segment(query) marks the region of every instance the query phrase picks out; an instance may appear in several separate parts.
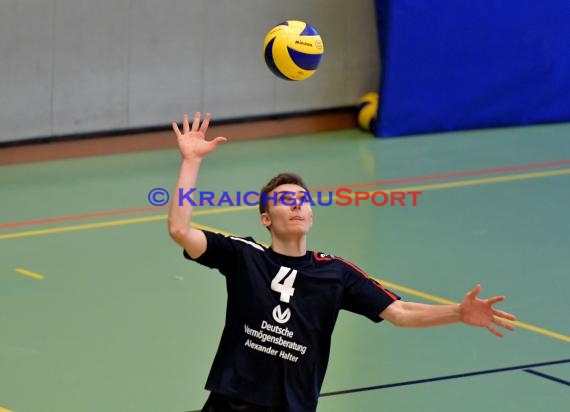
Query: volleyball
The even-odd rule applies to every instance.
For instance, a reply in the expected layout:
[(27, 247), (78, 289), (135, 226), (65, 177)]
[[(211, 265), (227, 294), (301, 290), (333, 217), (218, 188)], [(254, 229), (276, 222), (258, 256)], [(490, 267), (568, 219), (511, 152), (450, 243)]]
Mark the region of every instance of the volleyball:
[(268, 33), (265, 38), (263, 46), (263, 51), (266, 64), (273, 74), (282, 79), (294, 81), (299, 81), (304, 80), (312, 76), (316, 71), (322, 60), (324, 50), (324, 46), (321, 37), (315, 28), (305, 22), (297, 20), (287, 20), (272, 28)]
[(361, 128), (366, 131), (370, 131), (374, 133), (376, 129), (377, 116), (378, 108), (379, 97), (378, 93), (374, 92), (369, 92), (360, 98), (358, 101), (357, 111), (358, 115), (358, 123)]

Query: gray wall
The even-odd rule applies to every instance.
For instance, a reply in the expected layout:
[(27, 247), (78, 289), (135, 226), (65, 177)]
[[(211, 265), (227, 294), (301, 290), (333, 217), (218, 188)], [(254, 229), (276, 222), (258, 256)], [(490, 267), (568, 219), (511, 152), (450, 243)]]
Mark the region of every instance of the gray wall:
[[(22, 139), (162, 126), (179, 119), (184, 112), (211, 111), (215, 120), (340, 107), (354, 104), (361, 95), (379, 86), (379, 56), (373, 0), (301, 0), (281, 1), (259, 0), (0, 0), (0, 142)], [(262, 42), (270, 27), (286, 19), (306, 20), (321, 33), (325, 49), (323, 61), (314, 77), (300, 82), (290, 82), (276, 78), (266, 67), (262, 55)]]

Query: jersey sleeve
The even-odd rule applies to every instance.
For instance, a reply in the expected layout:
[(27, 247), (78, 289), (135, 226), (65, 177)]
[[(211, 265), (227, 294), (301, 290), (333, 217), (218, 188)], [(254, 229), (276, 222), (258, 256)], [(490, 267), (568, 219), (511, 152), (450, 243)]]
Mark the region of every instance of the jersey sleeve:
[(386, 308), (395, 301), (400, 299), (400, 296), (383, 287), (378, 281), (372, 278), (360, 269), (349, 262), (344, 261), (347, 267), (345, 273), (345, 282), (346, 280), (345, 290), (342, 301), (341, 308), (357, 314), (362, 315), (377, 323), (383, 320), (379, 315)]
[(231, 237), (209, 231), (204, 231), (207, 242), (206, 250), (202, 255), (193, 260), (186, 250), (183, 250), (184, 257), (188, 259), (210, 268), (219, 270), (223, 275), (227, 275), (231, 269), (236, 267), (238, 261), (239, 247), (236, 241)]

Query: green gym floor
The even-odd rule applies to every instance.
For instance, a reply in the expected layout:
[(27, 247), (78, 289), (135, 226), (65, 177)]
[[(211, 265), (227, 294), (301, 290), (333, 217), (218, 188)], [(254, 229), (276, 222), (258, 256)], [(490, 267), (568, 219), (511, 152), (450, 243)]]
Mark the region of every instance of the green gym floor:
[[(269, 178), (282, 171), (300, 172), (313, 189), (347, 187), (356, 190), (421, 190), (416, 206), (374, 206), (370, 202), (349, 206), (314, 207), (315, 221), (307, 247), (341, 256), (355, 263), (405, 299), (428, 303), (458, 302), (478, 282), (484, 298), (504, 293), (508, 299), (498, 307), (518, 315), (517, 329), (498, 339), (486, 330), (459, 325), (428, 329), (397, 329), (385, 321), (377, 325), (364, 318), (342, 311), (335, 331), (330, 362), (319, 405), (318, 412), (375, 411), (531, 411), (568, 412), (570, 408), (570, 214), (570, 123), (384, 139), (377, 139), (357, 129), (245, 142), (227, 142), (203, 163), (198, 190), (215, 192), (257, 191)], [(184, 259), (180, 248), (167, 236), (166, 209), (149, 205), (148, 192), (157, 186), (171, 191), (175, 187), (181, 158), (176, 149), (169, 149), (0, 167), (1, 206), (0, 227), (0, 412), (182, 412), (199, 410), (207, 396), (204, 386), (223, 326), (226, 297), (223, 276)], [(266, 244), (269, 235), (259, 222), (257, 207), (196, 207), (194, 223), (226, 233), (249, 235)]]

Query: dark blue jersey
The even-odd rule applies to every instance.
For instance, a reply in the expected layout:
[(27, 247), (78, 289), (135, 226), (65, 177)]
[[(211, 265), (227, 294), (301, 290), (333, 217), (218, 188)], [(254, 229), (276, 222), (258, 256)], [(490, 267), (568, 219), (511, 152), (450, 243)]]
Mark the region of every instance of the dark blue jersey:
[[(328, 361), (332, 332), (340, 310), (344, 309), (364, 316), (375, 322), (380, 322), (379, 313), (399, 297), (381, 286), (354, 265), (340, 258), (316, 252), (307, 252), (305, 256), (293, 257), (282, 255), (262, 246), (252, 239), (227, 236), (206, 231), (207, 250), (195, 261), (208, 267), (218, 269), (225, 277), (228, 295), (225, 328), (206, 385), (206, 389), (263, 406), (280, 406), (291, 412), (315, 412)], [(189, 256), (184, 250), (184, 256), (190, 260)]]

